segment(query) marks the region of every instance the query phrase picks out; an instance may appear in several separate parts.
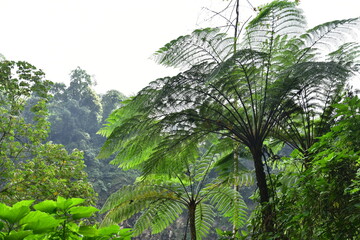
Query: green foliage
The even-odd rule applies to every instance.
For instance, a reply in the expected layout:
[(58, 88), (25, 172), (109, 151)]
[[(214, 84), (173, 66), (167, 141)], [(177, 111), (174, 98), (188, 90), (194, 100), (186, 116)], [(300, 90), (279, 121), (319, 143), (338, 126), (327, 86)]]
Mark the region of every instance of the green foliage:
[[(246, 206), (239, 193), (227, 185), (214, 181), (207, 183), (209, 173), (221, 156), (214, 151), (215, 148), (209, 147), (207, 151), (203, 153), (192, 163), (187, 159), (183, 162), (183, 170), (181, 171), (176, 167), (169, 169), (165, 172), (148, 175), (132, 186), (126, 186), (110, 196), (103, 207), (102, 212), (107, 212), (103, 224), (115, 223), (119, 223), (141, 212), (141, 215), (137, 218), (134, 228), (134, 237), (151, 228), (151, 234), (159, 233), (169, 226), (177, 219), (184, 210), (187, 211), (191, 235), (193, 230), (197, 239), (201, 239), (208, 235), (214, 223), (215, 209), (226, 217), (229, 217), (229, 221), (237, 228), (241, 227), (245, 224)], [(189, 153), (185, 154), (189, 157)]]
[[(1, 165), (0, 175), (1, 179), (0, 192), (8, 180), (12, 175), (11, 171), (15, 168), (17, 163), (25, 156), (29, 154), (33, 148), (46, 138), (47, 135), (48, 125), (45, 119), (47, 114), (45, 104), (49, 97), (47, 91), (51, 84), (49, 81), (43, 81), (44, 73), (38, 70), (33, 66), (25, 62), (1, 61), (0, 66), (0, 120), (1, 124), (0, 135), (0, 167)], [(37, 100), (31, 109), (33, 113), (33, 123), (27, 122), (22, 115), (26, 106), (26, 102), (33, 94), (37, 96)]]
[(49, 134), (49, 139), (54, 142), (63, 144), (68, 151), (78, 151), (77, 149), (83, 152), (84, 158), (85, 169), (88, 174), (88, 179), (92, 184), (99, 197), (98, 202), (98, 206), (102, 205), (108, 196), (122, 186), (128, 184), (132, 183), (136, 176), (136, 173), (125, 173), (117, 168), (108, 164), (111, 158), (101, 161), (95, 158), (99, 150), (105, 139), (96, 133), (112, 111), (121, 105), (121, 101), (126, 97), (118, 91), (112, 90), (103, 95), (96, 94), (93, 88), (96, 84), (92, 77), (84, 70), (78, 67), (70, 73), (70, 87), (63, 84), (57, 83), (52, 87), (51, 92), (54, 96), (49, 104), (51, 130)]
[[(360, 127), (359, 123), (360, 99), (356, 96), (345, 98), (344, 102), (333, 105), (336, 112), (334, 121), (335, 123), (328, 132), (319, 138), (318, 142), (313, 145), (309, 150), (309, 154), (307, 157), (311, 159), (311, 164), (305, 171), (286, 171), (279, 176), (276, 184), (278, 191), (278, 197), (276, 205), (279, 209), (277, 217), (278, 237), (290, 239), (357, 239), (360, 235), (359, 229), (360, 229), (359, 209), (358, 205), (359, 201), (359, 166), (360, 143), (358, 139)], [(292, 155), (293, 161), (295, 157), (303, 157), (295, 153)], [(291, 181), (289, 185), (289, 179), (296, 179)]]
[(73, 198), (67, 199), (60, 197), (55, 200), (46, 200), (34, 205), (32, 200), (21, 201), (16, 203), (10, 207), (0, 202), (0, 239), (10, 240), (60, 239), (62, 240), (73, 239), (98, 240), (107, 240), (111, 239), (124, 240), (131, 240), (131, 231), (128, 229), (121, 229), (116, 224), (105, 228), (99, 228), (95, 225), (90, 225), (87, 220), (99, 209), (89, 206), (78, 206), (86, 200), (78, 198)]
[(95, 201), (95, 194), (91, 186), (87, 181), (81, 152), (76, 151), (69, 155), (62, 145), (55, 145), (50, 142), (44, 143), (48, 135), (49, 129), (47, 104), (50, 99), (49, 91), (52, 83), (44, 79), (44, 73), (33, 66), (25, 62), (1, 61), (0, 66), (0, 121), (1, 125), (0, 134), (0, 176), (1, 180), (0, 191), (0, 200), (5, 203), (12, 203), (26, 199), (36, 199), (37, 201), (54, 198), (60, 194), (66, 197), (74, 197), (78, 196), (87, 197), (89, 202)]
[[(47, 136), (49, 125), (46, 120), (47, 112), (45, 104), (50, 97), (47, 92), (51, 85), (51, 82), (44, 80), (44, 73), (26, 62), (0, 61), (0, 121), (1, 125), (0, 134), (0, 180), (1, 178), (0, 192), (8, 180), (12, 175), (12, 171), (21, 160), (30, 154), (34, 147), (41, 143)], [(30, 121), (25, 120), (24, 113), (26, 106), (26, 102), (31, 96), (36, 96), (36, 100), (30, 110), (32, 114)]]
[[(160, 137), (154, 123), (140, 113), (144, 111), (147, 111), (146, 106), (140, 105), (132, 100), (124, 101), (124, 106), (112, 113), (107, 120), (109, 122), (98, 133), (108, 138), (102, 147), (98, 156), (100, 158), (105, 158), (110, 157), (113, 153), (117, 153), (114, 159), (111, 163), (115, 164), (124, 169), (138, 168), (140, 164), (150, 156), (159, 141)], [(138, 144), (133, 144), (134, 139)]]
[[(86, 147), (90, 146), (93, 140), (90, 138), (96, 138), (95, 132), (100, 128), (100, 126), (102, 119), (102, 107), (100, 98), (93, 90), (94, 83), (90, 75), (84, 70), (78, 67), (70, 73), (70, 85), (67, 89), (64, 84), (56, 84), (52, 90), (54, 97), (50, 103), (49, 108), (51, 115), (49, 119), (52, 125), (52, 128), (50, 134), (50, 140), (71, 147), (67, 150), (71, 150), (77, 148), (84, 150)], [(68, 134), (64, 134), (65, 131)]]
[(85, 166), (83, 160), (83, 155), (81, 151), (76, 150), (69, 154), (62, 145), (46, 143), (37, 147), (36, 152), (34, 152), (32, 158), (23, 162), (14, 170), (13, 175), (9, 182), (1, 192), (0, 196), (3, 202), (10, 203), (26, 199), (37, 199), (35, 200), (56, 199), (57, 195), (69, 197), (85, 197), (88, 203), (95, 204), (96, 196), (91, 184), (87, 180), (87, 175), (84, 171)]

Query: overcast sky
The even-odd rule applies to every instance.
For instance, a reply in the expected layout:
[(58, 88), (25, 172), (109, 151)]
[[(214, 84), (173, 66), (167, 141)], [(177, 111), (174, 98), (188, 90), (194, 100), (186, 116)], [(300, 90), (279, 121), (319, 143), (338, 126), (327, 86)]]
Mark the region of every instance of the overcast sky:
[[(190, 33), (195, 29), (208, 26), (206, 20), (211, 14), (207, 9), (220, 10), (228, 1), (220, 0), (73, 0), (0, 0), (0, 20), (1, 24), (0, 51), (8, 60), (22, 60), (27, 61), (44, 71), (49, 80), (69, 84), (69, 72), (79, 66), (95, 77), (97, 83), (96, 92), (103, 93), (111, 89), (117, 89), (127, 95), (134, 94), (156, 78), (175, 74), (174, 70), (159, 66), (149, 58), (158, 49), (171, 40), (183, 35)], [(307, 17), (309, 27), (331, 20), (348, 18), (360, 16), (360, 0), (301, 0), (301, 7)], [(246, 0), (241, 0), (243, 16), (255, 15)], [(252, 5), (256, 6), (270, 1), (262, 0), (248, 0)]]

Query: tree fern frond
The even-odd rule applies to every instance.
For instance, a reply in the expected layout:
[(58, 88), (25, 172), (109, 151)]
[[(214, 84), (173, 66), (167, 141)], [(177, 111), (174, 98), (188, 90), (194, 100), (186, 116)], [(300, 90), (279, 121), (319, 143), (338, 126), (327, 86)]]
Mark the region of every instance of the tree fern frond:
[(242, 172), (238, 173), (236, 177), (233, 177), (233, 179), (237, 179), (238, 182), (235, 184), (238, 186), (252, 186), (256, 183), (254, 171), (245, 171), (247, 172)]
[(176, 194), (163, 188), (160, 188), (156, 186), (138, 185), (132, 186), (125, 186), (109, 197), (101, 210), (102, 213), (107, 212), (107, 213), (102, 224), (105, 225), (111, 222), (115, 222), (119, 223), (131, 217), (135, 214), (149, 207), (150, 205), (155, 203), (160, 200), (178, 200), (179, 198)]
[(149, 208), (137, 219), (133, 229), (134, 233), (134, 236), (138, 236), (147, 229), (151, 228), (152, 235), (159, 233), (172, 224), (179, 216), (182, 212), (184, 206), (174, 201), (169, 201), (164, 199), (160, 200), (156, 203), (151, 204)]
[(110, 157), (113, 153), (117, 156), (110, 162), (125, 169), (137, 168), (151, 155), (162, 137), (162, 132), (156, 118), (153, 117), (151, 111), (156, 89), (165, 80), (161, 79), (159, 81), (155, 81), (153, 84), (142, 91), (142, 95), (138, 95), (121, 108), (114, 112), (111, 116), (113, 123), (110, 122), (108, 126), (103, 129), (103, 133), (107, 135), (107, 139), (101, 149), (98, 158), (105, 158)]
[(223, 216), (228, 217), (231, 223), (238, 228), (244, 225), (246, 220), (246, 215), (247, 215), (246, 211), (247, 207), (241, 196), (239, 192), (229, 187), (218, 187), (210, 185), (206, 190), (209, 191), (208, 200), (209, 198), (210, 202)]
[(286, 1), (274, 1), (262, 7), (260, 13), (248, 24), (247, 29), (245, 40), (245, 46), (250, 45), (256, 49), (260, 49), (264, 47), (264, 43), (266, 45), (271, 44), (271, 39), (275, 39), (278, 35), (287, 35), (291, 37), (295, 36), (302, 32), (306, 24), (304, 17), (301, 10), (296, 7), (297, 3)]
[(353, 38), (359, 30), (360, 26), (360, 18), (350, 18), (352, 19), (337, 20), (325, 23), (317, 26), (309, 30), (301, 36), (305, 43), (305, 49), (310, 49), (315, 50), (318, 54), (322, 53), (323, 55), (328, 53), (334, 50), (341, 44), (345, 41), (349, 40), (349, 38)]
[[(148, 174), (155, 173), (166, 173), (170, 175), (174, 173), (181, 173), (184, 169), (184, 163), (189, 163), (193, 162), (197, 159), (198, 155), (198, 142), (204, 138), (200, 132), (199, 135), (195, 134), (192, 134), (180, 136), (170, 136), (163, 138), (161, 142), (157, 146), (154, 151), (144, 162), (141, 167), (143, 175), (146, 177)], [(173, 165), (169, 168), (169, 164)], [(179, 161), (172, 161), (176, 159)]]
[(134, 101), (129, 104), (122, 107), (112, 113), (109, 118), (109, 123), (104, 126), (98, 133), (103, 135), (107, 137), (107, 140), (100, 151), (98, 158), (106, 158), (118, 151), (121, 146), (127, 141), (134, 138), (136, 134), (143, 130), (148, 130), (153, 123), (147, 119), (142, 111), (136, 112), (133, 105), (136, 105), (136, 101)]
[(229, 54), (233, 45), (233, 39), (226, 37), (226, 34), (220, 33), (218, 28), (206, 28), (204, 29), (195, 30), (191, 35), (182, 36), (168, 43), (157, 51), (154, 55), (156, 61), (163, 65), (176, 67), (180, 66), (193, 66), (204, 62), (217, 63), (217, 64), (226, 59)]
[[(223, 156), (227, 154), (230, 150), (229, 148), (226, 149), (222, 147), (220, 147), (220, 140), (215, 141), (211, 146), (207, 147), (207, 151), (202, 154), (199, 159), (195, 162), (194, 166), (195, 170), (194, 171), (195, 175), (195, 179), (196, 181), (200, 181), (205, 178), (208, 173), (213, 169), (215, 165)], [(218, 150), (222, 149), (222, 151)]]
[[(160, 137), (156, 129), (156, 125), (150, 123), (146, 124), (143, 120), (141, 125), (138, 121), (144, 116), (140, 116), (137, 120), (129, 119), (129, 124), (125, 123), (120, 127), (115, 128), (112, 133), (107, 139), (100, 151), (98, 158), (104, 158), (109, 157), (113, 154), (116, 154), (116, 156), (111, 162), (111, 164), (118, 165), (125, 169), (129, 169), (138, 167), (148, 156), (150, 156), (157, 144), (160, 140)], [(144, 133), (144, 135), (140, 134), (136, 134), (140, 132)]]
[(352, 68), (354, 72), (359, 70), (360, 62), (360, 43), (354, 42), (349, 42), (342, 45), (336, 50), (330, 53), (329, 53), (327, 61), (333, 61), (344, 65), (350, 67), (351, 70)]
[(108, 122), (104, 124), (104, 126), (97, 133), (105, 137), (111, 136), (110, 135), (116, 127), (117, 127), (122, 123), (122, 119), (126, 119), (129, 116), (131, 116), (136, 113), (134, 113), (133, 108), (125, 107), (127, 105), (132, 103), (133, 98), (129, 98), (129, 99), (122, 101), (122, 107), (119, 108), (113, 111), (108, 117), (106, 121)]
[(284, 91), (288, 92), (288, 100), (287, 105), (283, 104), (282, 112), (278, 116), (278, 124), (286, 134), (286, 137), (278, 135), (277, 129), (273, 127), (273, 133), (282, 139), (287, 139), (288, 143), (293, 147), (303, 151), (313, 144), (317, 136), (326, 130), (326, 126), (330, 124), (328, 121), (331, 116), (331, 103), (338, 101), (339, 94), (343, 89), (347, 80), (352, 74), (348, 67), (344, 66), (340, 63), (332, 62), (306, 62), (296, 64), (282, 72), (281, 78), (271, 86), (271, 90), (268, 96), (268, 102), (272, 105), (280, 100), (280, 96)]
[[(224, 179), (228, 179), (233, 172), (234, 162), (235, 161), (234, 157), (234, 153), (233, 151), (228, 154), (224, 156), (217, 162), (215, 166), (215, 170), (219, 175), (220, 178)], [(243, 171), (247, 170), (247, 168), (243, 165), (240, 162), (239, 169)]]
[(214, 220), (213, 215), (214, 217), (213, 207), (210, 205), (202, 202), (197, 205), (195, 214), (195, 218), (196, 232), (197, 239), (201, 239), (207, 235), (213, 224)]

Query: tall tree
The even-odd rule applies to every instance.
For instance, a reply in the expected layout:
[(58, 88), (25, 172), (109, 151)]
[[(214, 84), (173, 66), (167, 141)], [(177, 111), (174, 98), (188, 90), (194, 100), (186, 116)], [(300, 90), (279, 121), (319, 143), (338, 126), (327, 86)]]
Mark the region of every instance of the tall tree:
[[(46, 107), (46, 103), (50, 97), (47, 92), (50, 87), (51, 83), (44, 80), (44, 73), (28, 63), (24, 62), (5, 61), (0, 61), (0, 112), (1, 110), (0, 119), (1, 123), (0, 136), (0, 157), (2, 172), (2, 182), (0, 186), (3, 188), (7, 183), (11, 174), (11, 171), (15, 169), (16, 165), (25, 158), (30, 155), (33, 148), (40, 144), (47, 136), (48, 129), (49, 125), (46, 120), (47, 112)], [(27, 102), (33, 95), (36, 95), (36, 100), (33, 104), (31, 111), (33, 114), (33, 119), (30, 119), (31, 123), (27, 122), (24, 118), (25, 107)]]
[(96, 133), (100, 127), (102, 119), (102, 107), (100, 98), (93, 89), (94, 83), (91, 76), (84, 70), (78, 67), (70, 73), (70, 85), (68, 88), (63, 84), (55, 84), (54, 88), (51, 90), (54, 95), (54, 97), (50, 103), (49, 109), (51, 114), (49, 120), (52, 125), (52, 129), (50, 133), (50, 140), (66, 145), (70, 150), (77, 148), (84, 150), (86, 146), (91, 145), (96, 139)]
[(86, 174), (83, 170), (84, 166), (81, 153), (77, 151), (69, 155), (63, 146), (46, 142), (49, 130), (48, 114), (46, 105), (50, 98), (49, 90), (52, 83), (45, 79), (44, 73), (27, 62), (0, 61), (0, 121), (1, 125), (0, 134), (0, 157), (1, 173), (0, 198), (2, 202), (14, 203), (16, 201), (29, 198), (39, 200), (55, 197), (60, 194), (67, 197), (78, 196), (89, 197), (89, 202), (94, 201), (95, 194), (91, 185), (87, 182)]
[[(140, 148), (133, 145), (141, 145), (142, 151), (137, 155), (147, 159), (142, 165), (144, 173), (150, 173), (160, 165), (164, 158), (176, 158), (178, 152), (204, 140), (210, 134), (216, 133), (222, 138), (229, 138), (248, 147), (254, 161), (256, 177), (263, 217), (263, 231), (270, 232), (274, 230), (273, 220), (275, 215), (271, 206), (271, 197), (264, 167), (264, 142), (272, 130), (281, 120), (285, 114), (295, 113), (299, 108), (293, 99), (306, 91), (315, 91), (313, 87), (335, 78), (334, 84), (343, 83), (352, 75), (351, 64), (347, 61), (333, 61), (321, 58), (323, 53), (319, 48), (325, 44), (333, 45), (333, 34), (351, 31), (358, 26), (358, 19), (351, 19), (326, 23), (309, 30), (306, 29), (305, 18), (296, 3), (288, 1), (275, 1), (262, 7), (258, 15), (247, 26), (241, 41), (228, 36), (219, 29), (208, 29), (195, 30), (192, 34), (180, 37), (170, 42), (156, 52), (155, 57), (159, 63), (167, 66), (184, 67), (189, 69), (175, 76), (159, 79), (151, 83), (138, 94), (122, 111), (123, 115), (109, 128), (108, 139), (103, 148), (103, 153), (113, 153), (118, 151), (123, 161), (123, 165), (130, 164), (135, 165), (141, 163), (134, 156), (134, 150)], [(347, 53), (340, 47), (336, 51)], [(165, 138), (159, 137), (166, 134)]]
[(126, 174), (115, 167), (108, 164), (110, 160), (104, 161), (100, 161), (95, 158), (101, 146), (105, 141), (104, 137), (96, 134), (110, 113), (121, 105), (121, 101), (125, 99), (124, 95), (116, 90), (112, 90), (103, 95), (97, 94), (94, 89), (95, 83), (92, 77), (83, 69), (79, 67), (70, 72), (70, 86), (60, 83), (56, 83), (51, 87), (51, 92), (54, 96), (50, 101), (49, 107), (51, 128), (49, 139), (54, 142), (63, 144), (70, 152), (76, 149), (83, 151), (86, 168), (90, 180), (99, 196), (98, 205), (101, 206), (109, 195), (114, 192), (123, 185), (132, 183), (136, 174), (128, 173)]

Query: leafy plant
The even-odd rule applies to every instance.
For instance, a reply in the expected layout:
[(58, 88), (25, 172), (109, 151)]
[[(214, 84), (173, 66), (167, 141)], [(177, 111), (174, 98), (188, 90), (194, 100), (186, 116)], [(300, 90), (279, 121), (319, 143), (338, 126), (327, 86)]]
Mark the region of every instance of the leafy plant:
[(129, 240), (132, 232), (128, 229), (121, 229), (115, 225), (104, 228), (98, 228), (94, 225), (89, 224), (86, 220), (99, 210), (90, 206), (79, 206), (86, 200), (78, 198), (74, 198), (66, 199), (59, 196), (56, 201), (50, 200), (46, 200), (32, 206), (34, 200), (25, 200), (17, 203), (10, 207), (0, 202), (0, 239), (24, 240), (47, 239), (57, 239), (62, 240), (71, 239), (106, 240), (110, 239), (125, 240)]
[[(359, 118), (360, 102), (357, 96), (348, 97), (341, 103), (334, 104), (334, 124), (326, 134), (322, 135), (310, 149), (307, 157), (311, 158), (311, 163), (305, 171), (285, 170), (277, 179), (278, 201), (276, 205), (280, 210), (277, 215), (278, 223), (278, 237), (289, 239), (356, 239), (360, 236), (359, 227), (359, 194), (358, 190), (359, 178), (359, 166), (360, 143), (358, 139), (359, 131)], [(299, 151), (295, 151), (289, 160), (296, 161), (294, 158), (302, 159), (303, 155)]]
[[(114, 223), (119, 223), (141, 212), (134, 226), (134, 237), (151, 228), (151, 233), (155, 234), (162, 231), (180, 217), (181, 213), (185, 210), (187, 214), (187, 225), (190, 229), (191, 239), (201, 239), (208, 234), (214, 223), (215, 209), (223, 216), (227, 217), (237, 230), (245, 224), (246, 206), (238, 191), (221, 182), (214, 180), (211, 182), (207, 183), (208, 176), (215, 164), (219, 159), (220, 155), (216, 153), (216, 147), (210, 148), (199, 157), (194, 156), (194, 159), (189, 164), (188, 159), (184, 159), (183, 171), (180, 173), (175, 164), (172, 168), (161, 174), (159, 172), (148, 176), (133, 185), (124, 187), (110, 197), (105, 204), (102, 211), (107, 212), (103, 224)], [(185, 236), (186, 236), (188, 229), (185, 229)], [(191, 158), (190, 157), (188, 151), (187, 158)]]
[(49, 132), (49, 128), (47, 104), (51, 97), (49, 93), (52, 83), (45, 79), (44, 73), (27, 62), (0, 61), (0, 68), (0, 181), (0, 201), (6, 203), (14, 203), (26, 199), (36, 199), (37, 201), (54, 198), (60, 194), (66, 197), (74, 197), (81, 196), (87, 198), (89, 202), (95, 201), (95, 192), (87, 181), (86, 174), (83, 170), (85, 166), (82, 160), (83, 154), (76, 150), (70, 156), (62, 145), (57, 145), (50, 142), (45, 142)]

